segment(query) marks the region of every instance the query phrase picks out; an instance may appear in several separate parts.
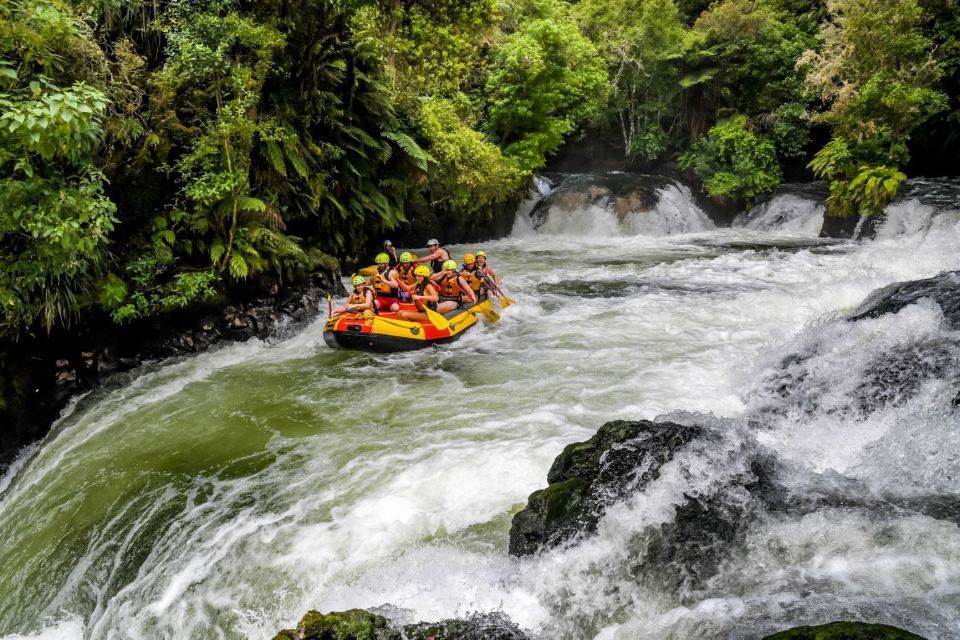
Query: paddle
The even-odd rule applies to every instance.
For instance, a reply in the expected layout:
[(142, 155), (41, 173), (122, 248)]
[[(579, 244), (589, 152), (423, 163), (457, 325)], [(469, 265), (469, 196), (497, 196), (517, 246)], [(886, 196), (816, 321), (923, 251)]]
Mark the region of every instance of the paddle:
[(498, 286), (491, 276), (485, 274), (484, 279), (484, 286), (499, 297), (503, 308), (507, 308), (515, 302), (506, 296)]
[(493, 323), (499, 321), (499, 314), (485, 306), (481, 303), (479, 303), (468, 311), (472, 312), (476, 310), (483, 314), (489, 322)]
[(332, 294), (328, 293), (327, 297), (328, 305), (328, 319), (333, 316), (332, 315)]
[[(438, 330), (442, 331), (450, 329), (450, 324), (444, 316), (429, 308), (426, 304), (421, 301), (415, 301), (415, 302), (427, 316), (429, 322)], [(399, 286), (412, 295), (412, 288), (397, 279)]]

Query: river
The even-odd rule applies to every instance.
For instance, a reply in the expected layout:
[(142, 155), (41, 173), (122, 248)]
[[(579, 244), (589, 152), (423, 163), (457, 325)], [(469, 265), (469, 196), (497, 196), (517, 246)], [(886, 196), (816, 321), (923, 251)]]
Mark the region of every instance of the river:
[[(810, 493), (811, 477), (822, 483), (854, 482), (866, 494), (950, 495), (960, 491), (960, 420), (946, 397), (958, 381), (944, 374), (927, 380), (905, 401), (869, 411), (846, 410), (843, 401), (870, 372), (872, 358), (923, 339), (956, 339), (934, 305), (916, 304), (897, 314), (855, 323), (840, 320), (880, 286), (960, 268), (960, 226), (956, 183), (914, 181), (904, 200), (890, 206), (874, 240), (839, 242), (816, 239), (824, 209), (811, 194), (788, 189), (729, 228), (715, 228), (682, 185), (663, 187), (655, 211), (621, 219), (599, 206), (553, 211), (536, 231), (521, 212), (512, 236), (482, 245), (515, 302), (494, 327), (478, 327), (450, 346), (405, 354), (377, 355), (329, 350), (321, 340), (322, 318), (284, 341), (239, 344), (128, 376), (84, 398), (0, 482), (0, 634), (8, 638), (264, 638), (295, 623), (305, 611), (376, 607), (400, 620), (432, 620), (497, 609), (545, 638), (747, 638), (785, 625), (858, 617), (892, 623), (938, 639), (960, 628), (960, 530), (955, 523), (905, 510), (874, 511), (836, 506), (794, 516), (757, 516), (741, 545), (697, 592), (658, 592), (622, 569), (643, 555), (630, 543), (644, 527), (669, 518), (678, 494), (728, 474), (738, 465), (736, 445), (717, 455), (679, 460), (679, 472), (607, 514), (595, 538), (523, 560), (506, 554), (510, 521), (566, 444), (588, 438), (603, 422), (683, 412), (707, 414), (736, 441), (766, 447), (795, 472), (791, 490)], [(817, 354), (786, 394), (767, 389), (785, 355), (803, 350)], [(756, 415), (771, 415), (762, 429), (754, 426)], [(451, 248), (456, 257), (479, 246)]]

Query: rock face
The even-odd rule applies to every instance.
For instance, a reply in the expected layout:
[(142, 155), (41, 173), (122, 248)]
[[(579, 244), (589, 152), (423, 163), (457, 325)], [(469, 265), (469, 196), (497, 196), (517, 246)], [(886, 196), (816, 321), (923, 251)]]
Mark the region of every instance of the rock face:
[(818, 626), (803, 626), (780, 632), (767, 636), (762, 640), (925, 640), (923, 637), (898, 628), (886, 625), (838, 621)]
[(535, 553), (544, 547), (555, 546), (571, 540), (579, 535), (593, 532), (607, 505), (643, 488), (658, 477), (660, 467), (671, 459), (678, 450), (702, 433), (700, 429), (671, 423), (615, 421), (605, 424), (589, 441), (568, 445), (552, 465), (547, 477), (548, 488), (531, 493), (526, 508), (515, 515), (511, 526), (509, 553), (519, 556)]
[(476, 614), (464, 619), (450, 619), (435, 623), (418, 623), (404, 627), (404, 634), (407, 640), (527, 640), (527, 635), (505, 615), (498, 613)]
[(272, 640), (402, 640), (493, 640), (527, 640), (527, 636), (506, 616), (500, 613), (478, 614), (462, 619), (451, 619), (433, 623), (419, 623), (407, 625), (401, 629), (395, 628), (382, 616), (361, 609), (353, 609), (347, 611), (324, 614), (314, 611), (308, 612), (295, 629), (280, 631)]
[(854, 321), (867, 318), (875, 318), (885, 314), (896, 313), (905, 307), (924, 299), (930, 300), (940, 306), (952, 328), (960, 327), (960, 272), (955, 271), (943, 273), (928, 279), (893, 284), (876, 291), (867, 298), (856, 312), (847, 319)]
[(260, 297), (227, 305), (185, 310), (169, 316), (118, 327), (107, 319), (93, 319), (64, 333), (23, 338), (14, 345), (0, 345), (0, 472), (13, 460), (21, 447), (42, 437), (71, 397), (96, 387), (111, 374), (127, 371), (147, 361), (198, 353), (224, 341), (246, 341), (252, 338), (267, 339), (316, 317), (326, 306), (326, 292), (341, 292), (342, 286), (336, 274), (318, 273), (306, 282), (267, 292)]

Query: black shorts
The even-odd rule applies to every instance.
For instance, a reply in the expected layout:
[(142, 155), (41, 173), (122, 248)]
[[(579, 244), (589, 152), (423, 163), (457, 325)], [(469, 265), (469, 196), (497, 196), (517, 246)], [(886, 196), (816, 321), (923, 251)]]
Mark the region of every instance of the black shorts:
[(448, 301), (452, 301), (457, 303), (457, 309), (462, 309), (464, 305), (463, 304), (462, 298), (458, 297), (440, 297), (437, 303), (440, 303)]

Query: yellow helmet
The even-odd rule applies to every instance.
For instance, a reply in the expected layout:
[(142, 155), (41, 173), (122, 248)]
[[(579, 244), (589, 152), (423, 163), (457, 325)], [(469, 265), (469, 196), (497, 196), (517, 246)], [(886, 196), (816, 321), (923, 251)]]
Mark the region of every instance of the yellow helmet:
[(472, 254), (467, 253), (469, 254), (465, 254), (463, 259), (465, 264), (471, 264), (475, 262), (475, 256)]
[(456, 270), (457, 266), (456, 262), (451, 259), (447, 259), (442, 264), (442, 268), (446, 270)]
[(486, 257), (487, 255), (485, 251), (481, 250), (476, 252), (476, 257)]
[(360, 275), (357, 275), (353, 276), (352, 281), (353, 286), (356, 286), (360, 284), (366, 284), (366, 278)]
[(413, 256), (410, 252), (406, 251), (400, 254), (399, 259), (400, 263), (408, 263), (413, 261)]
[(375, 264), (389, 264), (390, 259), (387, 253), (379, 253), (375, 258)]
[(429, 267), (425, 265), (418, 265), (414, 270), (414, 275), (419, 276), (429, 277), (431, 274)]

